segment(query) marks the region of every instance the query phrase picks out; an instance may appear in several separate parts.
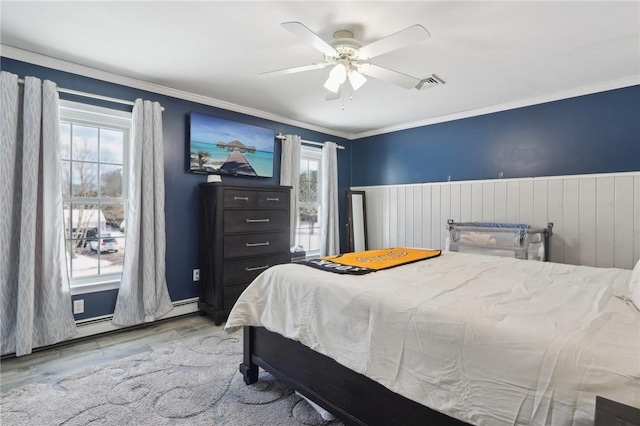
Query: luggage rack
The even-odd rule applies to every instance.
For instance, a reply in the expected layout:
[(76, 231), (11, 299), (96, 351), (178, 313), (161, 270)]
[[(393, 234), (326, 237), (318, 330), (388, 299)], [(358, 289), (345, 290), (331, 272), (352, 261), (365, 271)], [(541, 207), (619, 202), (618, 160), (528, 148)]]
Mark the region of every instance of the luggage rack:
[(449, 251), (474, 253), (516, 258), (526, 260), (549, 261), (549, 240), (552, 234), (553, 223), (549, 222), (545, 228), (534, 228), (526, 224), (482, 222), (455, 222), (450, 218), (447, 223), (448, 234), (446, 247)]

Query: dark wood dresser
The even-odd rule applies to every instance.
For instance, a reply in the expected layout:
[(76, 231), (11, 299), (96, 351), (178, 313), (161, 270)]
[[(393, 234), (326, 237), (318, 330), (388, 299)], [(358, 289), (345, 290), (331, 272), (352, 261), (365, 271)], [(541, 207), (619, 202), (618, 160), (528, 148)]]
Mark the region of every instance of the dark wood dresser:
[(290, 262), (290, 187), (258, 185), (254, 186), (237, 185), (216, 182), (200, 184), (201, 196), (200, 269), (201, 290), (198, 309), (213, 316), (216, 325), (220, 325), (227, 316), (239, 296), (255, 277), (273, 265)]

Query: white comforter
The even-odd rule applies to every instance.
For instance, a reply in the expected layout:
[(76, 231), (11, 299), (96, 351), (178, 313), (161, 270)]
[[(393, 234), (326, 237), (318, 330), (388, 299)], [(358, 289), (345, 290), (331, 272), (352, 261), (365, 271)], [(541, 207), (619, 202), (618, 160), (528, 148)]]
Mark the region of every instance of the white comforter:
[(625, 291), (632, 271), (527, 261), (462, 253), (443, 253), (440, 257), (361, 276), (340, 275), (294, 264), (276, 266), (264, 272), (243, 293), (230, 314), (225, 328), (233, 330), (246, 325), (261, 326), (297, 341), (378, 382), (401, 395), (464, 421), (479, 425), (593, 425), (595, 396), (599, 395), (640, 408), (640, 312), (613, 295)]

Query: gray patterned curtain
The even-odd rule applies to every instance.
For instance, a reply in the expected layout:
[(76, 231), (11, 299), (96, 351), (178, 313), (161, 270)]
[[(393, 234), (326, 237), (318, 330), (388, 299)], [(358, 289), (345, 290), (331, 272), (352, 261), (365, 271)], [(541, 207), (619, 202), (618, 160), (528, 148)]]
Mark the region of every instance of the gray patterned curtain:
[(165, 229), (165, 201), (162, 108), (159, 103), (136, 99), (133, 111), (133, 133), (130, 145), (129, 194), (126, 222), (126, 235), (127, 247), (124, 258), (123, 274), (112, 323), (126, 326), (154, 321), (168, 312), (173, 308), (167, 288), (165, 272), (165, 254), (166, 250)]
[(67, 339), (77, 333), (72, 313), (70, 290), (65, 253), (60, 152), (58, 96), (56, 85), (48, 80), (43, 83), (35, 77), (25, 77), (24, 88), (19, 85), (17, 76), (6, 72), (0, 72), (0, 104), (0, 180), (0, 286), (1, 354), (16, 352), (17, 356), (30, 354), (33, 348), (52, 344)]
[(337, 143), (329, 142), (325, 142), (322, 151), (323, 155), (322, 170), (322, 221), (320, 251), (321, 256), (340, 254), (339, 227), (338, 187)]
[(299, 192), (300, 164), (301, 138), (297, 135), (286, 135), (284, 140), (282, 140), (281, 161), (281, 166), (280, 185), (292, 187), (290, 199), (290, 221), (291, 227), (290, 246), (294, 246), (296, 233), (298, 225), (297, 221), (299, 204), (298, 196)]

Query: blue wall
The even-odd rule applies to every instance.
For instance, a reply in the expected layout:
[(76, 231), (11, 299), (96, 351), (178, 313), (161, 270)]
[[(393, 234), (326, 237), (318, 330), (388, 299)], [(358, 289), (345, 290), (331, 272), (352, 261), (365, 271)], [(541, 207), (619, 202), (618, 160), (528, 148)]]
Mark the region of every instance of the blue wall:
[(640, 170), (640, 86), (614, 90), (469, 118), (359, 139), (352, 144), (352, 185), (356, 186), (434, 182), (447, 181), (449, 175), (453, 181), (498, 178), (500, 172), (507, 178), (636, 171)]
[[(492, 179), (502, 172), (504, 178), (634, 171), (640, 170), (640, 86), (615, 90), (522, 108), (349, 141), (329, 135), (251, 116), (4, 58), (0, 62), (0, 69), (24, 76), (29, 75), (52, 80), (62, 87), (118, 98), (132, 100), (139, 97), (160, 102), (165, 107), (164, 120), (167, 245), (167, 280), (172, 301), (198, 297), (198, 284), (191, 281), (191, 270), (198, 267), (199, 184), (207, 178), (186, 171), (188, 113), (193, 111), (272, 128), (277, 132), (299, 134), (304, 139), (320, 141), (331, 140), (344, 145), (347, 149), (339, 151), (340, 230), (345, 231), (344, 193), (349, 186), (381, 185), (446, 181), (449, 175), (454, 180)], [(85, 313), (75, 317), (81, 319), (113, 313), (117, 290), (73, 297), (85, 299)], [(224, 178), (228, 182), (255, 184), (278, 184), (280, 148), (278, 144), (274, 179)], [(346, 236), (341, 231), (341, 247), (346, 248)], [(83, 97), (82, 102), (106, 105)], [(125, 105), (107, 104), (113, 108), (127, 109)], [(74, 99), (65, 94), (61, 98)]]
[[(192, 282), (192, 270), (199, 267), (198, 255), (199, 199), (198, 184), (206, 181), (206, 176), (193, 174), (187, 171), (188, 112), (193, 111), (274, 129), (278, 133), (300, 135), (303, 139), (322, 142), (329, 140), (344, 145), (347, 149), (338, 151), (340, 210), (340, 229), (345, 230), (346, 218), (344, 195), (350, 184), (350, 141), (330, 135), (256, 117), (102, 81), (6, 58), (0, 58), (0, 69), (16, 74), (20, 77), (29, 76), (52, 80), (60, 87), (127, 100), (139, 98), (160, 102), (165, 109), (163, 116), (166, 205), (165, 209), (167, 238), (166, 273), (170, 296), (173, 302), (199, 296), (198, 282)], [(77, 315), (76, 319), (89, 318), (113, 313), (117, 290), (73, 297), (85, 299), (85, 314)], [(275, 153), (274, 178), (244, 178), (222, 177), (225, 182), (255, 185), (279, 183), (280, 159), (280, 146), (278, 142)], [(60, 94), (61, 99), (75, 100), (118, 109), (132, 109), (130, 107)], [(346, 235), (341, 235), (341, 246), (346, 248)]]

